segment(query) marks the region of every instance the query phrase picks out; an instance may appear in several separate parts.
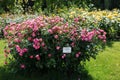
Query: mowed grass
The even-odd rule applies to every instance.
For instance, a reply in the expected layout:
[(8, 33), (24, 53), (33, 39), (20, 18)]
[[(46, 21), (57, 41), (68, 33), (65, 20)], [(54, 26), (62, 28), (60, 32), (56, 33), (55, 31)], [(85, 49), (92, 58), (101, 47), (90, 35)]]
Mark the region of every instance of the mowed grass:
[[(120, 40), (119, 42), (115, 42), (115, 40), (111, 45), (107, 45), (104, 51), (99, 53), (99, 56), (98, 54), (95, 60), (91, 58), (91, 60), (86, 62), (86, 63), (85, 67), (88, 72), (88, 74), (86, 77), (86, 73), (83, 79), (82, 77), (80, 80), (120, 80)], [(0, 80), (68, 80), (65, 76), (62, 76), (56, 73), (57, 71), (56, 72), (46, 73), (46, 75), (40, 76), (39, 73), (35, 73), (35, 75), (33, 72), (31, 76), (22, 75), (18, 75), (10, 74), (7, 72), (3, 70), (5, 70), (4, 63), (5, 58), (4, 57), (4, 52), (3, 50), (5, 46), (6, 45), (5, 40), (0, 40)], [(77, 78), (71, 77), (71, 79), (70, 80), (77, 80)], [(31, 74), (30, 72), (29, 74)]]
[(86, 63), (86, 68), (91, 76), (92, 76), (93, 80), (120, 80), (120, 42), (112, 42), (114, 43), (110, 46), (107, 46), (104, 51), (99, 53), (99, 55), (97, 55), (96, 60), (92, 59), (91, 60), (91, 61)]
[(4, 50), (5, 44), (6, 46), (5, 40), (0, 40), (0, 66), (3, 66), (4, 64), (5, 57), (4, 56)]

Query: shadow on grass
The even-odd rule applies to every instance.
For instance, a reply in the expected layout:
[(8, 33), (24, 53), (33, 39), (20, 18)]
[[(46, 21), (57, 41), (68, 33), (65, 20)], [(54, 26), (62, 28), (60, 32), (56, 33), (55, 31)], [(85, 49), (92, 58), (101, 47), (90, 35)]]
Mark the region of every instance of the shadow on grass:
[(92, 79), (91, 75), (88, 74), (87, 70), (83, 70), (85, 71), (80, 73), (82, 74), (72, 73), (68, 75), (58, 71), (52, 70), (45, 72), (47, 71), (42, 72), (38, 71), (38, 72), (27, 73), (21, 74), (23, 73), (19, 73), (13, 74), (15, 73), (9, 73), (8, 70), (5, 69), (5, 67), (0, 67), (0, 80), (93, 80), (93, 77)]
[(106, 43), (106, 46), (111, 47), (112, 47), (113, 41), (108, 40)]
[(106, 43), (102, 44), (102, 50), (105, 50), (106, 47), (111, 47), (109, 48), (113, 47), (113, 45), (114, 41), (108, 40), (107, 39)]

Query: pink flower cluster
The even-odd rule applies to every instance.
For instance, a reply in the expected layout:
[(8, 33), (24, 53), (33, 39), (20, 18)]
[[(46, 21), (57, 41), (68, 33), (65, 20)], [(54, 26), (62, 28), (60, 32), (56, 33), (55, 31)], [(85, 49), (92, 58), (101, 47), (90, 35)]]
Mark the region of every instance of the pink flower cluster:
[(88, 42), (92, 41), (93, 37), (96, 36), (96, 30), (91, 31), (89, 32), (85, 29), (84, 28), (81, 32), (81, 39), (84, 41), (90, 41)]
[(38, 39), (39, 38), (35, 38), (34, 40), (33, 38), (33, 46), (36, 50), (40, 48), (41, 46), (44, 47), (45, 47), (45, 43), (44, 43), (42, 38)]
[(39, 39), (37, 38), (36, 37), (33, 41), (34, 45), (33, 43), (33, 47), (36, 49), (39, 49), (40, 47)]
[(28, 49), (26, 48), (21, 49), (19, 45), (14, 46), (16, 47), (16, 49), (20, 56), (24, 56), (22, 55), (28, 51)]
[(48, 20), (49, 23), (51, 24), (55, 24), (63, 21), (65, 19), (58, 17), (60, 16), (57, 16), (53, 17), (51, 19), (51, 16)]
[(52, 34), (59, 33), (60, 32), (62, 28), (59, 26), (55, 26), (50, 29), (48, 29), (48, 33)]
[(66, 54), (63, 54), (61, 58), (64, 59), (66, 56)]
[(98, 30), (95, 29), (89, 32), (85, 29), (84, 28), (81, 32), (81, 39), (84, 41), (89, 41), (89, 42), (93, 40), (94, 37), (97, 37), (104, 42), (106, 42), (106, 32), (105, 31), (100, 29)]
[(29, 56), (30, 59), (34, 59), (34, 58), (39, 61), (40, 59), (40, 55), (38, 54), (34, 56), (32, 55)]
[(14, 41), (14, 42), (19, 43), (21, 42), (19, 38), (15, 38)]
[(100, 29), (96, 32), (98, 34), (98, 38), (102, 40), (104, 42), (106, 42), (106, 32), (104, 30)]
[(71, 31), (70, 34), (71, 34), (71, 38), (73, 41), (76, 40), (76, 39), (79, 35), (76, 28), (73, 28), (69, 31)]
[(75, 57), (76, 55), (76, 59), (77, 57), (78, 59), (81, 54), (81, 52), (77, 52), (79, 53), (76, 53)]

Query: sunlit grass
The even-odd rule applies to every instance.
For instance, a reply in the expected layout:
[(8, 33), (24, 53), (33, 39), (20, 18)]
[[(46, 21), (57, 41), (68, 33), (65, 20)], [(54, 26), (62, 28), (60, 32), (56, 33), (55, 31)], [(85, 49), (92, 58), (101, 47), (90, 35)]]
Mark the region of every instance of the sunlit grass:
[(107, 46), (105, 50), (103, 52), (99, 53), (99, 54), (96, 59), (97, 60), (91, 59), (91, 61), (89, 62), (87, 62), (86, 67), (89, 73), (93, 78), (95, 80), (120, 80), (120, 42), (115, 42), (111, 45), (113, 46)]
[(5, 44), (6, 46), (5, 40), (0, 40), (0, 66), (3, 66), (4, 64), (4, 59), (5, 61), (4, 54), (4, 50)]

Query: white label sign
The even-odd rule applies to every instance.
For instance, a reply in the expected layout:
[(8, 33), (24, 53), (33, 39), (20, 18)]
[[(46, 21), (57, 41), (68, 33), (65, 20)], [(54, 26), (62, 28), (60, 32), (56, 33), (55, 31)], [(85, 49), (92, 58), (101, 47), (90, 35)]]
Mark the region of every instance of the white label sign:
[(63, 47), (63, 53), (71, 53), (71, 49), (72, 51), (71, 47)]

